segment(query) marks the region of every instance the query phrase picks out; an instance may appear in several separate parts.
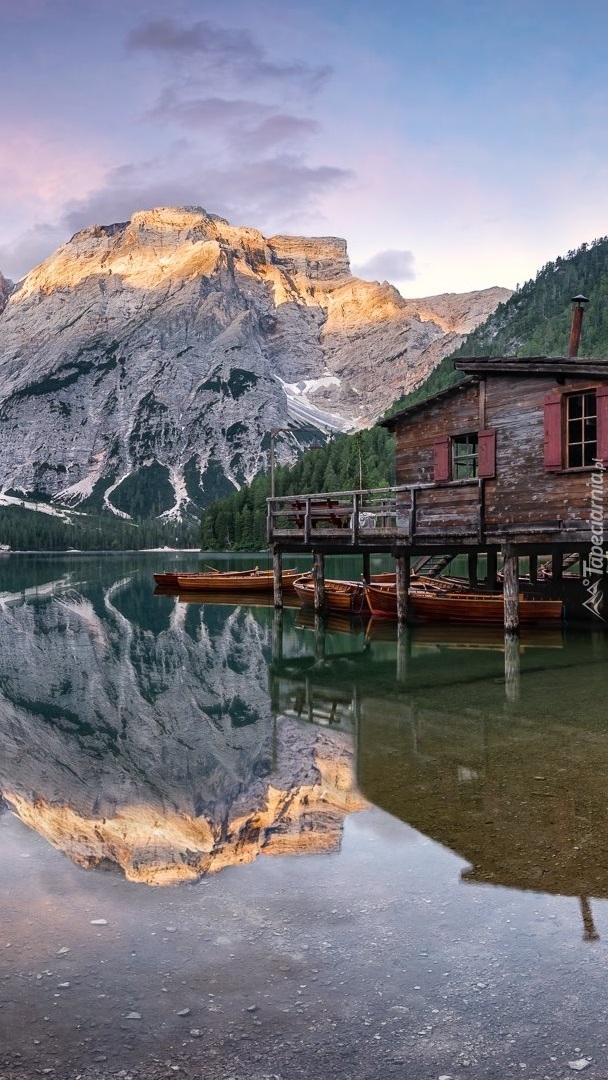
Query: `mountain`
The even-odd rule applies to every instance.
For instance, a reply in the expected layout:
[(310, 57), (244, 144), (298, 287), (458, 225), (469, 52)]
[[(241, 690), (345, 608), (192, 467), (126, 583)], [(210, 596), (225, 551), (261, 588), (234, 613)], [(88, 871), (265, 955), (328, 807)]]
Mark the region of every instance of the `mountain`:
[(394, 404), (394, 411), (422, 399), (460, 380), (463, 374), (454, 370), (454, 360), (460, 357), (514, 355), (522, 356), (547, 355), (567, 356), (572, 315), (572, 297), (582, 294), (590, 300), (585, 310), (579, 355), (588, 357), (608, 356), (608, 237), (599, 238), (549, 262), (539, 270), (535, 278), (528, 281), (499, 305), (486, 321), (478, 325), (450, 356), (444, 359), (421, 386)]
[(510, 293), (498, 288), (465, 295), (406, 300), (388, 283), (366, 282), (351, 276), (345, 241), (336, 238), (264, 237), (254, 229), (234, 226), (200, 208), (141, 210), (129, 222), (86, 228), (15, 286), (0, 282), (4, 308), (0, 317), (0, 490), (6, 498), (38, 500), (94, 512), (108, 510), (119, 516), (184, 516), (247, 481), (267, 465), (271, 429), (283, 429), (277, 459), (294, 460), (300, 450), (330, 433), (370, 425), (397, 396), (420, 384), (431, 369)]
[(12, 283), (0, 273), (0, 315), (4, 311), (13, 287)]

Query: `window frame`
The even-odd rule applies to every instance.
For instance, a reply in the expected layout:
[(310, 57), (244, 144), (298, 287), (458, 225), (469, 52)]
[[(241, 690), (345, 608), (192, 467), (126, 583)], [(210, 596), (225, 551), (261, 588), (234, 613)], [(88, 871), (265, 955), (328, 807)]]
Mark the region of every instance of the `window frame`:
[[(480, 429), (465, 431), (449, 435), (441, 436), (433, 440), (433, 483), (464, 483), (476, 480), (495, 478), (496, 474), (496, 429)], [(461, 478), (454, 476), (453, 447), (457, 439), (476, 437), (477, 442), (476, 469), (474, 475)]]
[[(479, 473), (479, 431), (470, 431), (450, 436), (450, 477), (453, 481), (478, 479)], [(473, 471), (458, 475), (459, 468), (472, 468)], [(470, 452), (466, 452), (469, 446), (472, 448)], [(463, 449), (459, 450), (459, 442)]]
[[(598, 416), (598, 403), (596, 389), (592, 388), (573, 392), (568, 392), (563, 395), (564, 402), (563, 411), (563, 437), (564, 467), (567, 472), (592, 468), (593, 462), (597, 460), (598, 442), (597, 420)], [(594, 435), (592, 439), (586, 438), (585, 427), (585, 421), (594, 420)], [(571, 406), (577, 398), (581, 400), (580, 416), (571, 416)], [(573, 437), (574, 425), (580, 425), (580, 439)], [(572, 458), (580, 448), (580, 463), (572, 464)], [(593, 399), (593, 413), (587, 410), (589, 399)], [(592, 448), (592, 452), (587, 452), (588, 448)]]
[[(544, 432), (544, 471), (576, 473), (593, 471), (598, 461), (604, 466), (608, 466), (608, 385), (604, 383), (587, 384), (583, 386), (552, 390), (545, 395), (543, 420)], [(596, 420), (595, 453), (590, 464), (570, 465), (569, 445), (590, 445), (592, 440), (583, 440), (570, 443), (568, 425), (570, 420), (580, 419), (569, 417), (569, 399), (592, 393), (595, 397), (595, 416)], [(584, 450), (582, 456), (584, 462)]]

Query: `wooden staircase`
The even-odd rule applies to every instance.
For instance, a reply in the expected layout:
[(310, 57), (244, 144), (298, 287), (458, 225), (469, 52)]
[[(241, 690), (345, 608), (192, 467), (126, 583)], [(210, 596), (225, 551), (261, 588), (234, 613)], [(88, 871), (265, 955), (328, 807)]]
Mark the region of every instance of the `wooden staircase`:
[(428, 556), (424, 556), (416, 561), (412, 566), (411, 570), (414, 575), (423, 574), (428, 577), (438, 577), (453, 561), (458, 556), (454, 554), (445, 555), (433, 554)]
[[(542, 579), (551, 577), (553, 567), (551, 557), (538, 564), (538, 577)], [(563, 556), (562, 567), (564, 571), (578, 563), (580, 560), (580, 556), (578, 552), (571, 552)]]

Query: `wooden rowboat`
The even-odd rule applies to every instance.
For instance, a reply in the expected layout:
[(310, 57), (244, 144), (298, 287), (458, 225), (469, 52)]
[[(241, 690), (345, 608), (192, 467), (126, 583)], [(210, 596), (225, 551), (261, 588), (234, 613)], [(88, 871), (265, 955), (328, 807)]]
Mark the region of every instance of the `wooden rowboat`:
[[(325, 610), (332, 611), (368, 615), (370, 610), (365, 591), (365, 583), (361, 581), (352, 581), (333, 579), (326, 579), (324, 583), (325, 593)], [(311, 574), (302, 579), (297, 579), (294, 583), (294, 589), (304, 607), (314, 607), (314, 585)], [(386, 572), (372, 575), (371, 584), (387, 585), (391, 589), (396, 589), (394, 572)], [(441, 586), (433, 579), (419, 576), (414, 579), (422, 587), (433, 589), (457, 587), (448, 584)]]
[[(504, 622), (503, 594), (428, 591), (411, 587), (408, 594), (413, 620), (418, 621), (500, 624)], [(563, 606), (562, 601), (523, 597), (519, 602), (520, 624), (525, 625), (541, 622), (557, 622), (562, 618)], [(373, 616), (386, 618), (397, 618), (397, 600), (396, 585), (366, 585), (366, 597)]]
[(168, 572), (153, 573), (154, 580), (157, 586), (161, 588), (165, 588), (178, 589), (178, 573)]
[[(242, 593), (272, 591), (274, 586), (274, 575), (272, 570), (265, 571), (257, 569), (247, 571), (205, 572), (177, 575), (177, 587), (179, 591), (194, 590), (199, 592), (209, 590), (216, 593), (227, 592), (237, 592)], [(281, 581), (283, 589), (288, 590), (293, 587), (293, 582), (303, 574), (301, 570), (291, 569), (282, 571)]]
[(221, 576), (226, 573), (231, 575), (248, 576), (259, 572), (257, 565), (254, 569), (243, 571), (234, 571), (222, 572), (210, 566), (208, 571), (202, 572), (185, 572), (181, 575), (177, 572), (161, 572), (153, 574), (154, 580), (157, 586), (163, 588), (171, 588), (177, 590), (179, 586), (179, 576), (184, 576), (194, 579), (198, 579), (202, 577), (206, 578)]
[[(356, 614), (362, 613), (369, 614), (365, 591), (365, 587), (363, 582), (326, 579), (324, 583), (325, 607), (331, 611), (338, 611)], [(314, 607), (314, 583), (311, 576), (298, 578), (292, 586), (304, 607)]]

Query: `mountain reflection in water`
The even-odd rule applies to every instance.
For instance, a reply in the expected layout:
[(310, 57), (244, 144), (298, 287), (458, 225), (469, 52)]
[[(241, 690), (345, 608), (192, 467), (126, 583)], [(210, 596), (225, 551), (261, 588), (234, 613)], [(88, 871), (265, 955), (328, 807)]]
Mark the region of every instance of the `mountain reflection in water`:
[(268, 854), (325, 853), (339, 848), (344, 815), (372, 802), (467, 860), (461, 880), (580, 897), (585, 936), (595, 937), (589, 897), (608, 897), (608, 835), (604, 767), (608, 762), (606, 707), (608, 640), (603, 634), (532, 630), (507, 647), (499, 630), (427, 626), (399, 632), (394, 625), (320, 618), (292, 609), (276, 615), (271, 606), (199, 603), (169, 596), (154, 596), (150, 576), (125, 573), (115, 581), (109, 570), (93, 579), (64, 577), (1, 595), (0, 730), (3, 747), (0, 788), (5, 801), (21, 818), (81, 866), (121, 869), (131, 880), (168, 885)]
[(364, 805), (353, 786), (352, 740), (342, 732), (329, 732), (271, 714), (267, 668), (272, 626), (245, 608), (186, 605), (152, 595), (149, 581), (127, 575), (108, 584), (62, 578), (1, 596), (0, 728), (3, 750), (0, 766), (0, 793), (17, 815), (82, 867), (120, 868), (128, 878), (152, 884), (170, 884), (267, 854), (329, 851), (339, 846), (344, 813)]

